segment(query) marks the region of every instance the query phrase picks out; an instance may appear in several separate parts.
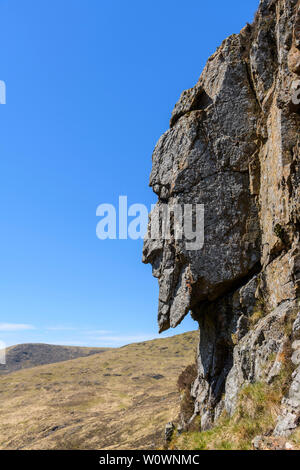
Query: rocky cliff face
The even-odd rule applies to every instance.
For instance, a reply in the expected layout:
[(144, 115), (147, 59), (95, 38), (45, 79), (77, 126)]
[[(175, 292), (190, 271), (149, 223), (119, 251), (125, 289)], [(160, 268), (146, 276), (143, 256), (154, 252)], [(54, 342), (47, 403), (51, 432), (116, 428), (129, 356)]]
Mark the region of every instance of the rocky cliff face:
[(183, 92), (173, 111), (169, 129), (160, 139), (154, 151), (150, 183), (159, 200), (149, 219), (149, 229), (153, 226), (156, 214), (165, 203), (169, 208), (191, 204), (205, 204), (205, 240), (202, 250), (189, 250), (184, 240), (175, 239), (173, 231), (168, 239), (146, 239), (144, 246), (144, 262), (153, 264), (153, 274), (159, 281), (159, 304), (158, 319), (160, 331), (177, 326), (189, 311), (200, 326), (200, 338), (197, 362), (198, 376), (191, 389), (195, 404), (194, 415), (200, 415), (202, 429), (211, 428), (224, 409), (230, 414), (234, 413), (240, 389), (246, 384), (261, 381), (271, 383), (286, 367), (289, 372), (289, 385), (274, 433), (278, 435), (287, 435), (300, 424), (300, 314), (299, 309), (300, 267), (299, 244), (300, 64), (300, 2), (296, 0), (261, 0), (254, 22), (246, 26), (241, 32), (226, 39), (208, 62), (195, 88)]

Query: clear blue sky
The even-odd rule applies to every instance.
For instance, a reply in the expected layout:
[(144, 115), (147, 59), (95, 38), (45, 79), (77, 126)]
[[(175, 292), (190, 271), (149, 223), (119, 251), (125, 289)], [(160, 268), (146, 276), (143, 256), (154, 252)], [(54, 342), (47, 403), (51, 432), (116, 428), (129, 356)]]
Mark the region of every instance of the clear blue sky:
[[(8, 344), (27, 342), (42, 342), (99, 346), (118, 346), (129, 342), (153, 338), (157, 335), (157, 280), (152, 278), (151, 267), (141, 264), (142, 241), (101, 241), (96, 238), (96, 207), (101, 203), (117, 203), (119, 195), (127, 195), (129, 203), (145, 203), (148, 207), (157, 200), (148, 185), (153, 147), (160, 136), (167, 128), (171, 111), (181, 92), (195, 84), (208, 58), (228, 35), (238, 32), (246, 23), (252, 21), (259, 0), (215, 0), (210, 2), (198, 0), (106, 0), (0, 0), (0, 79), (7, 83), (7, 105), (0, 105), (0, 186), (1, 222), (0, 339)], [(167, 335), (195, 329), (197, 325), (189, 317), (175, 330), (169, 331)]]

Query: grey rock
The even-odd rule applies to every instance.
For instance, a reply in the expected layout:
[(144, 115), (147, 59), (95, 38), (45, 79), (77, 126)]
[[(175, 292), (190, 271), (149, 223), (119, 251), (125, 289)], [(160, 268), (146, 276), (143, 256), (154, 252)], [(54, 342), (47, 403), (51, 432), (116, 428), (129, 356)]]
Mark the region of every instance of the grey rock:
[(298, 336), (300, 337), (300, 313), (299, 313), (293, 325), (293, 333), (295, 337)]
[(183, 426), (179, 425), (177, 428), (177, 435), (181, 435), (182, 434), (184, 430)]
[[(195, 403), (193, 416), (200, 415), (202, 430), (212, 427), (224, 409), (230, 414), (234, 414), (240, 390), (246, 384), (261, 380), (271, 384), (280, 373), (282, 365), (281, 357), (300, 337), (300, 315), (299, 311), (300, 269), (299, 231), (300, 212), (299, 169), (300, 141), (299, 137), (300, 115), (291, 106), (295, 85), (300, 76), (300, 3), (295, 0), (261, 0), (254, 22), (239, 33), (228, 37), (208, 61), (196, 85), (182, 94), (171, 116), (170, 127), (159, 140), (154, 150), (150, 184), (159, 199), (149, 218), (149, 231), (159, 231), (158, 213), (166, 208), (170, 211), (188, 204), (205, 204), (205, 236), (203, 249), (191, 250), (186, 240), (176, 237), (177, 224), (176, 217), (169, 237), (146, 238), (144, 243), (143, 262), (152, 264), (153, 272), (159, 283), (158, 322), (160, 331), (177, 326), (190, 311), (200, 327), (200, 341), (197, 359), (198, 376), (192, 386), (191, 393)], [(298, 372), (291, 377), (291, 387), (283, 402), (275, 433), (281, 436), (295, 428), (299, 423), (300, 410), (299, 377)], [(289, 359), (298, 367), (298, 345)]]
[(257, 436), (253, 439), (252, 443), (253, 447), (255, 450), (259, 450), (261, 445), (262, 437), (263, 436)]
[(266, 381), (270, 383), (274, 377), (280, 373), (281, 367), (281, 362), (276, 360), (280, 354), (282, 346), (284, 343), (284, 323), (287, 316), (292, 311), (293, 307), (289, 302), (285, 302), (272, 312), (260, 320), (257, 324), (238, 344), (234, 349), (233, 358), (233, 365), (226, 379), (225, 390), (225, 407), (227, 412), (231, 415), (234, 413), (239, 393), (241, 389), (245, 384), (260, 381)]
[(291, 359), (292, 363), (297, 366), (300, 365), (300, 340), (296, 341), (292, 344), (293, 353)]
[(171, 422), (170, 422), (166, 424), (165, 429), (165, 440), (166, 442), (170, 442), (173, 436), (173, 435), (175, 428), (174, 424)]
[(293, 374), (293, 380), (287, 397), (284, 398), (282, 403), (283, 407), (282, 412), (279, 416), (276, 427), (274, 431), (274, 435), (281, 436), (289, 436), (296, 428), (300, 423), (300, 367)]
[[(217, 298), (228, 291), (238, 281), (248, 275), (259, 261), (259, 229), (258, 212), (254, 197), (250, 194), (248, 168), (250, 159), (257, 149), (256, 140), (256, 119), (258, 108), (249, 80), (247, 65), (242, 56), (247, 40), (234, 35), (226, 41), (207, 65), (194, 91), (184, 93), (175, 109), (171, 122), (173, 126), (160, 139), (153, 153), (153, 164), (150, 183), (159, 196), (156, 211), (166, 201), (169, 206), (200, 203), (205, 205), (205, 245), (201, 251), (190, 251), (183, 240), (150, 240), (145, 241), (143, 262), (153, 264), (154, 274), (159, 280), (159, 319), (160, 331), (177, 326), (188, 312), (196, 304)], [(213, 99), (204, 101), (207, 107), (195, 110), (195, 99), (190, 97), (198, 94), (198, 89)], [(149, 224), (151, 229), (152, 213)]]

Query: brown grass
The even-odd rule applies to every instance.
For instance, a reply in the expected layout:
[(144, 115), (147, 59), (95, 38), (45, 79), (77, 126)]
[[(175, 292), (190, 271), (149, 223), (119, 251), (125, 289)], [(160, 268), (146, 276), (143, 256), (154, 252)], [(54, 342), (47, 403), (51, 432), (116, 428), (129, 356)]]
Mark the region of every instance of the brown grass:
[(0, 377), (0, 449), (147, 449), (156, 448), (160, 445), (165, 423), (176, 418), (178, 414), (180, 398), (177, 389), (177, 380), (180, 373), (194, 358), (194, 349), (198, 340), (198, 331), (169, 338), (134, 344), (118, 349), (109, 350), (103, 353), (59, 363), (19, 371)]
[(179, 376), (177, 383), (178, 389), (180, 393), (181, 398), (180, 409), (180, 413), (183, 418), (185, 423), (188, 423), (193, 415), (194, 411), (194, 401), (191, 395), (191, 387), (197, 376), (197, 367), (195, 362), (194, 364), (187, 366), (182, 372)]

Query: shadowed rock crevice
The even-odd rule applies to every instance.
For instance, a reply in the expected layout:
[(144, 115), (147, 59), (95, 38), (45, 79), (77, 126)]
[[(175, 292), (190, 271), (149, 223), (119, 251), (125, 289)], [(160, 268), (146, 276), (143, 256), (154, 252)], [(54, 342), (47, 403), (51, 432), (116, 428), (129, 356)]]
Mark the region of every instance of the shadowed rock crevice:
[(193, 111), (197, 111), (204, 110), (214, 103), (211, 98), (202, 87), (194, 88), (183, 92), (181, 99), (175, 106), (170, 122), (170, 127), (173, 127), (180, 118), (186, 114)]

